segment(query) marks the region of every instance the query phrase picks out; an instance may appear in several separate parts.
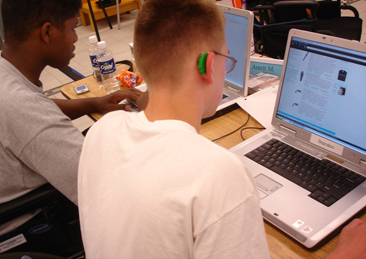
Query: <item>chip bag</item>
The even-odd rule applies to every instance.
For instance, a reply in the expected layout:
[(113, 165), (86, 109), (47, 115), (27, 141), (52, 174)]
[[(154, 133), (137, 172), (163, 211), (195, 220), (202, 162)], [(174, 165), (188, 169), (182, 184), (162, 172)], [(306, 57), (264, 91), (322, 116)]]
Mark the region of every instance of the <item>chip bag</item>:
[(137, 73), (131, 72), (124, 70), (122, 70), (120, 75), (118, 76), (117, 77), (118, 81), (119, 79), (123, 85), (128, 88), (134, 88), (139, 85), (142, 81), (142, 77), (141, 75)]

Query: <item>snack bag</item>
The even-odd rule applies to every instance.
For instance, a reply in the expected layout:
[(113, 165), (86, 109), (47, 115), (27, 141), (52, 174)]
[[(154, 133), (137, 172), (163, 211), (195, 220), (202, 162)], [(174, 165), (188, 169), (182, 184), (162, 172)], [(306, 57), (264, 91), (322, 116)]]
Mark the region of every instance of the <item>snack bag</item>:
[(118, 76), (117, 77), (118, 81), (119, 79), (123, 85), (128, 88), (134, 88), (140, 84), (142, 80), (142, 76), (141, 75), (137, 73), (131, 72), (124, 70), (122, 70), (120, 75)]

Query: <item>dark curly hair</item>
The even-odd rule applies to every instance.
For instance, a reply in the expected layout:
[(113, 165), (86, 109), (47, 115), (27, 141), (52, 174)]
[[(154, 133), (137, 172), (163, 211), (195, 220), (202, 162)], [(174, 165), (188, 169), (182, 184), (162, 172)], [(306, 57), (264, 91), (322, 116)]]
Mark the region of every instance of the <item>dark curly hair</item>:
[(37, 28), (47, 22), (49, 22), (59, 29), (63, 29), (64, 23), (67, 20), (75, 16), (82, 5), (81, 0), (3, 0), (1, 7), (4, 28), (5, 40), (7, 43), (12, 42), (12, 43), (21, 42), (28, 38), (31, 33)]

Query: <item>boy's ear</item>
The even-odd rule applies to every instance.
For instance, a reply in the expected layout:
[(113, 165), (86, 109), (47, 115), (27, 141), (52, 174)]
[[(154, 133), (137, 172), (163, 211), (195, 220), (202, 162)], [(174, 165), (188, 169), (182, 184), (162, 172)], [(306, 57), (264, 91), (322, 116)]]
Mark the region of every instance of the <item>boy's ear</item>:
[(41, 28), (41, 36), (44, 42), (45, 41), (48, 45), (51, 42), (50, 35), (53, 28), (52, 24), (49, 22), (47, 22), (43, 24)]
[(209, 82), (209, 84), (212, 84), (213, 82), (212, 70), (213, 66), (213, 62), (214, 62), (213, 58), (214, 56), (214, 52), (210, 52), (207, 57), (206, 64), (206, 75), (207, 79)]
[(213, 63), (214, 52), (204, 52), (199, 59), (198, 64), (200, 74), (207, 80), (209, 81), (209, 85), (213, 83), (212, 71)]

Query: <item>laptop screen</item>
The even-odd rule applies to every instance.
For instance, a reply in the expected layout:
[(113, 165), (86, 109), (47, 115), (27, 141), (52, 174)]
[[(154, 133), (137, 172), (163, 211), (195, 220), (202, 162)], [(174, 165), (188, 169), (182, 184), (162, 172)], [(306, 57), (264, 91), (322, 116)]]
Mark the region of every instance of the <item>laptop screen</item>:
[(366, 154), (366, 139), (365, 135), (366, 125), (366, 84), (366, 54), (361, 52), (317, 42), (293, 37), (290, 45), (277, 112), (276, 117), (291, 124), (316, 134), (361, 153)]
[(225, 12), (226, 20), (226, 25), (225, 30), (227, 47), (230, 52), (229, 56), (233, 57), (238, 61), (233, 71), (227, 74), (225, 80), (239, 87), (243, 88), (246, 55), (247, 42), (248, 22), (249, 18)]

